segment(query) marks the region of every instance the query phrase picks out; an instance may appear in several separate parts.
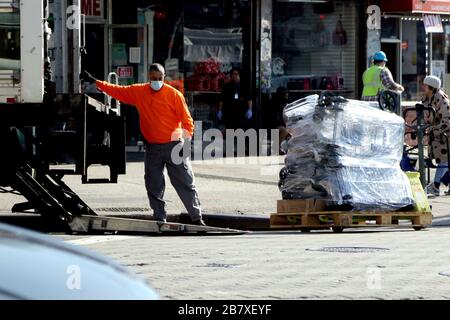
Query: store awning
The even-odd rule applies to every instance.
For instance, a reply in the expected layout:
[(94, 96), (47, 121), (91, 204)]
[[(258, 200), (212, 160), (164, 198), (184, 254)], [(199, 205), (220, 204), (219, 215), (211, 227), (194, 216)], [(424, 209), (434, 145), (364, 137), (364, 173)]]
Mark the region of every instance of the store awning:
[(450, 14), (450, 0), (394, 0), (381, 0), (381, 10), (384, 12), (394, 12), (415, 13), (438, 14)]

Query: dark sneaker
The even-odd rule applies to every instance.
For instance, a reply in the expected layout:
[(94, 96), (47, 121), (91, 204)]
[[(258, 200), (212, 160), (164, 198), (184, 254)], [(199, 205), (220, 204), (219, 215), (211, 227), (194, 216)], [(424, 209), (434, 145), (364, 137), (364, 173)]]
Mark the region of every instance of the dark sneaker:
[(206, 225), (202, 219), (198, 219), (200, 220), (192, 221), (191, 224), (193, 225), (206, 226)]
[(435, 187), (434, 183), (430, 183), (430, 184), (426, 186), (425, 191), (428, 197), (432, 196), (430, 197), (438, 196), (440, 195), (440, 191), (439, 189)]

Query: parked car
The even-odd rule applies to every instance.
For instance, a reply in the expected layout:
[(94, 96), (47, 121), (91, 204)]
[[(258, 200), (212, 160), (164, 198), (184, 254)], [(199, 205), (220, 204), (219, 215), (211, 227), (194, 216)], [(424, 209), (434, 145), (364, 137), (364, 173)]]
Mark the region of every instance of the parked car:
[(128, 299), (139, 300), (151, 300), (160, 298), (157, 293), (145, 281), (110, 259), (83, 248), (71, 245), (47, 235), (0, 223), (0, 299), (75, 300), (95, 299), (104, 300)]

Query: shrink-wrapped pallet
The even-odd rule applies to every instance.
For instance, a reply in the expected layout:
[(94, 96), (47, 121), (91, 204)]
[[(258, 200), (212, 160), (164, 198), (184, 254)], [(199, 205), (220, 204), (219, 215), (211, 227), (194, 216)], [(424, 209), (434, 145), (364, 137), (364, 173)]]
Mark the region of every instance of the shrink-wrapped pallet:
[(413, 204), (414, 202), (409, 180), (400, 167), (404, 137), (404, 120), (395, 114), (380, 110), (377, 103), (345, 99), (341, 97), (327, 97), (312, 95), (287, 105), (284, 109), (283, 116), (291, 136), (287, 143), (287, 154), (285, 158), (285, 167), (281, 170), (279, 186), (284, 199), (325, 199), (338, 206), (344, 205), (356, 210), (396, 210)]

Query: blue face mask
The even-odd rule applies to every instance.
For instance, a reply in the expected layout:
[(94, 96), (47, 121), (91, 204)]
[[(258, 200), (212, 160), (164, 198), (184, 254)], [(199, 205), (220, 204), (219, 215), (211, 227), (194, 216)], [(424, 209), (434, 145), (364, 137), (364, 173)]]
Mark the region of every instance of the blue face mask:
[(162, 82), (164, 81), (150, 81), (150, 85), (151, 87), (154, 91), (158, 91), (162, 88), (164, 83)]

